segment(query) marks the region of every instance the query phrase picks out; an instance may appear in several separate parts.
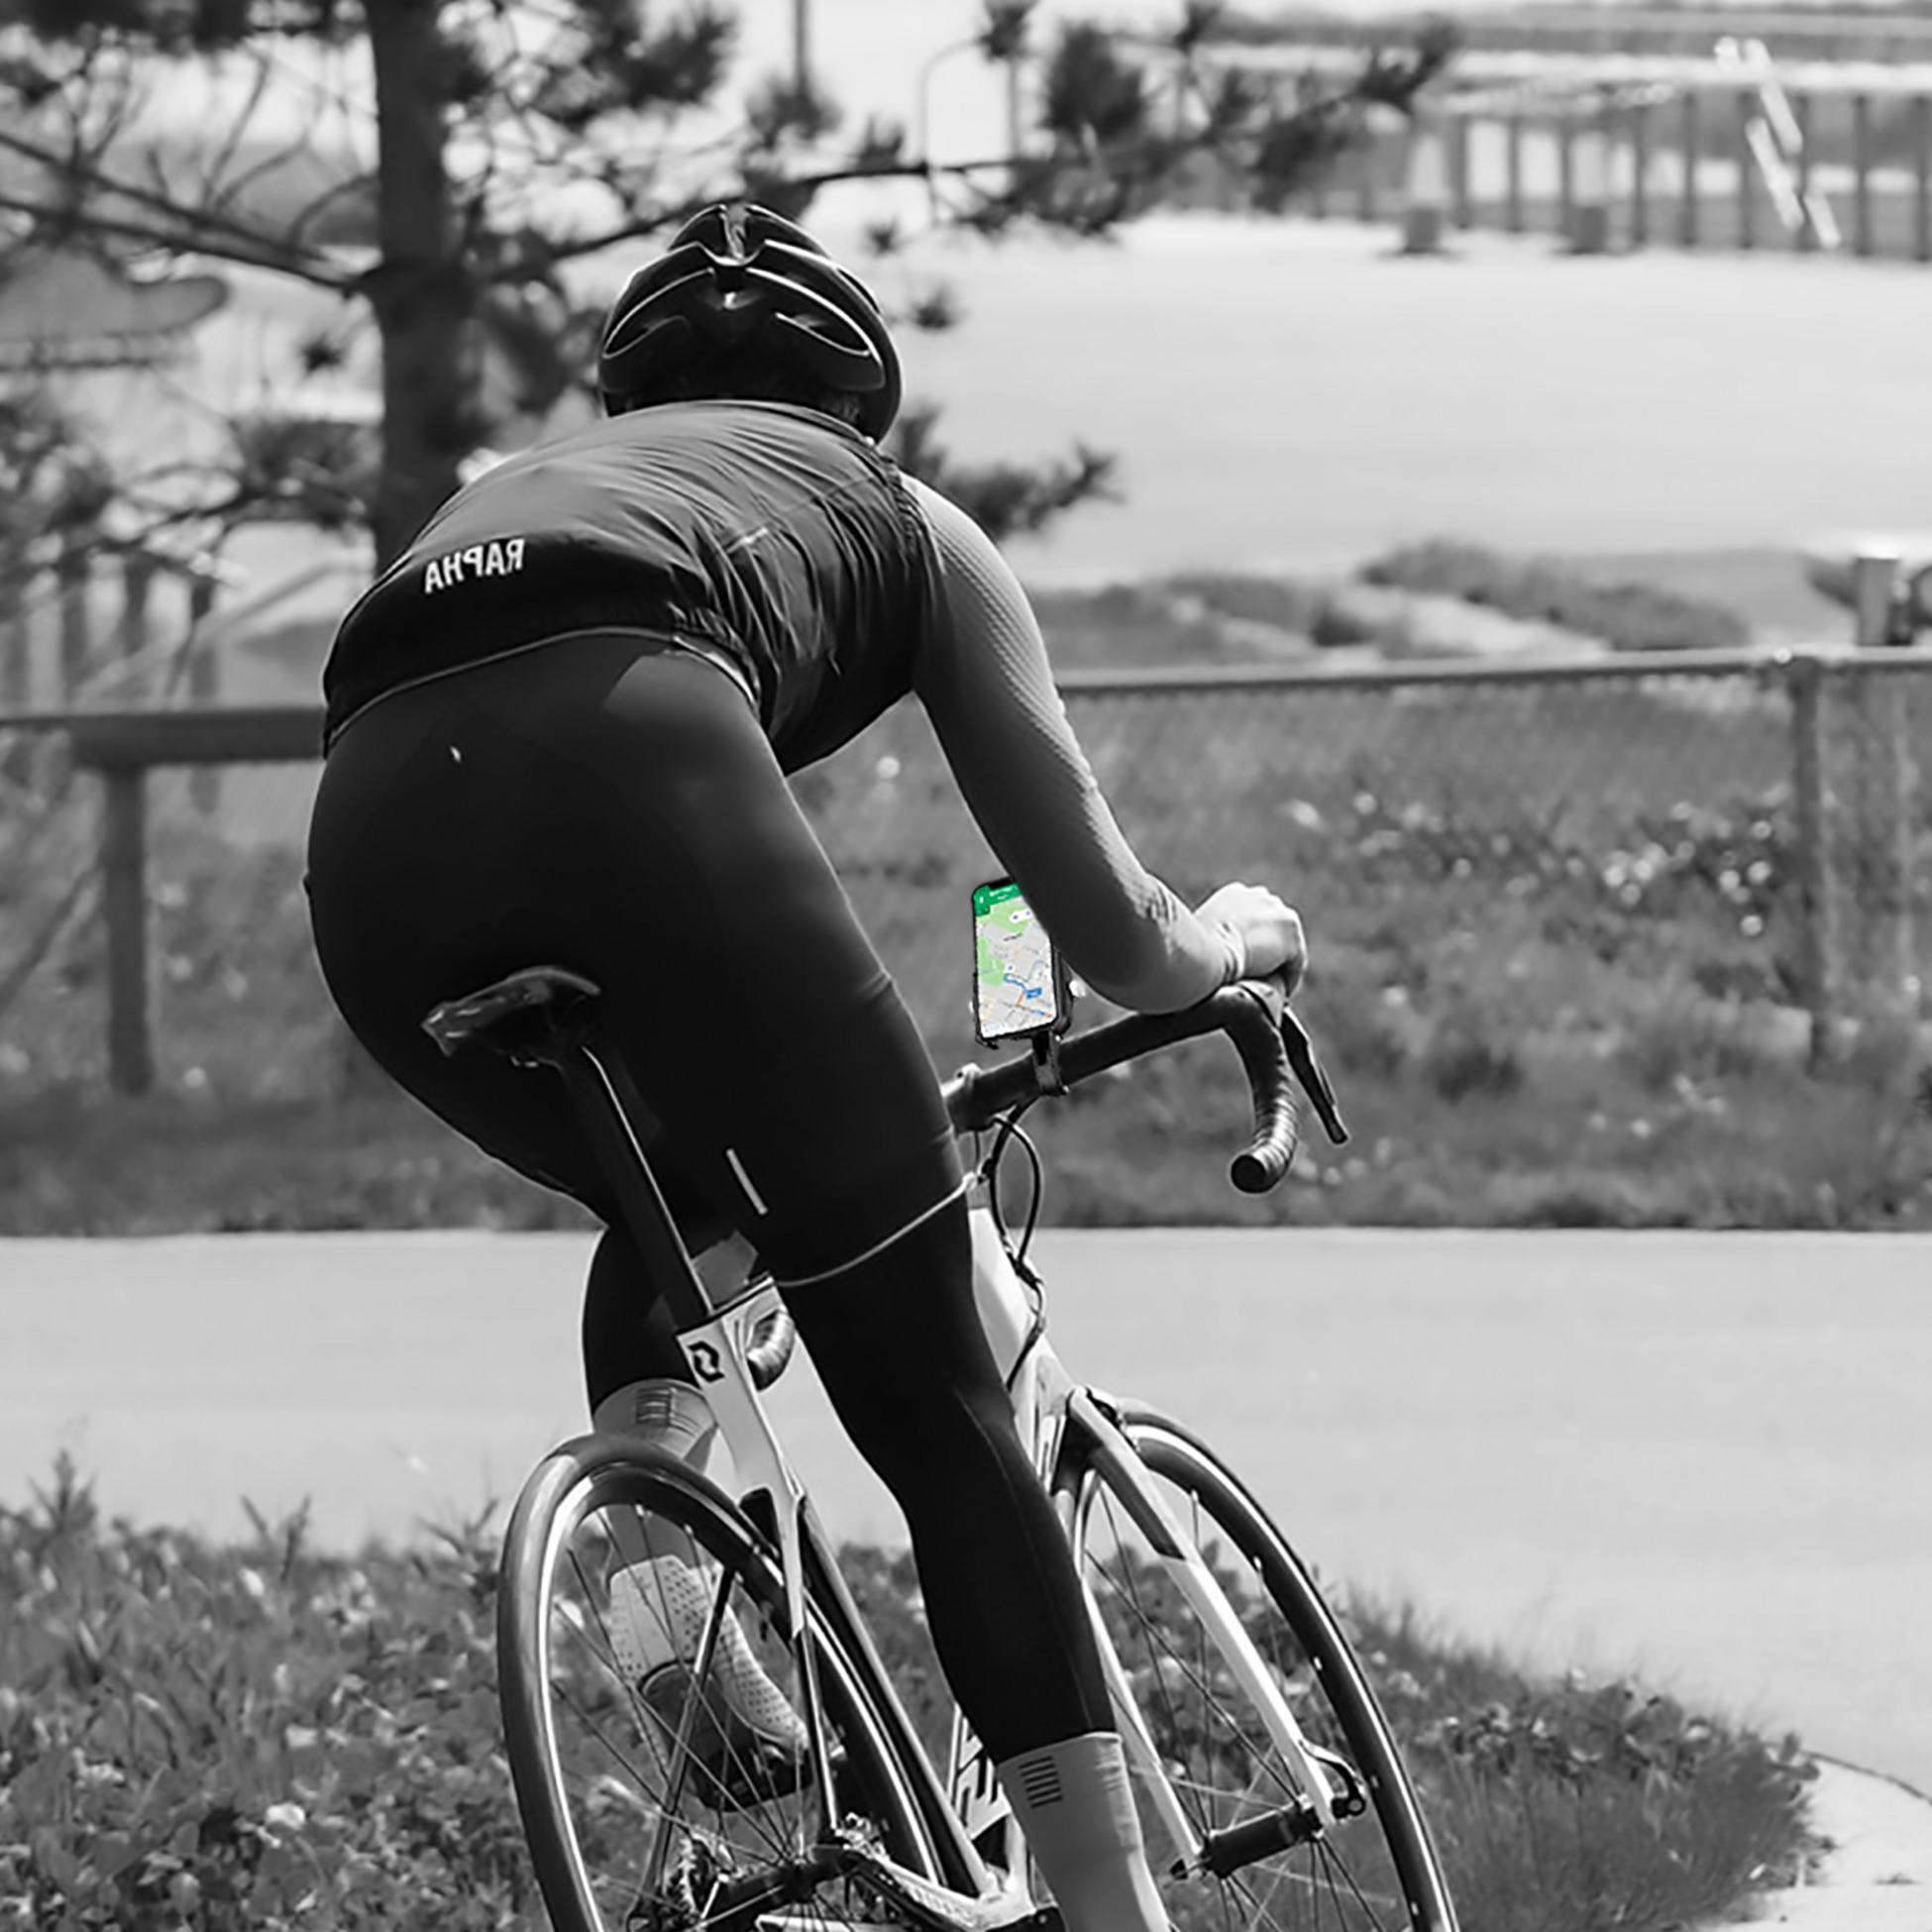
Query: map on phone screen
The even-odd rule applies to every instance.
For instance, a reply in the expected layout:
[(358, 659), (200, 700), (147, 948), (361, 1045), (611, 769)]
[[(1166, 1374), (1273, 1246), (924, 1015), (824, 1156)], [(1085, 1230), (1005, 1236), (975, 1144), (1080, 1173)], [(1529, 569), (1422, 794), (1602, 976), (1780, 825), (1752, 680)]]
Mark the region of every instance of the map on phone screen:
[(1057, 986), (1051, 941), (1015, 883), (1007, 882), (977, 887), (974, 896), (979, 1030), (985, 1038), (1036, 1031), (1053, 1023), (1058, 1018)]

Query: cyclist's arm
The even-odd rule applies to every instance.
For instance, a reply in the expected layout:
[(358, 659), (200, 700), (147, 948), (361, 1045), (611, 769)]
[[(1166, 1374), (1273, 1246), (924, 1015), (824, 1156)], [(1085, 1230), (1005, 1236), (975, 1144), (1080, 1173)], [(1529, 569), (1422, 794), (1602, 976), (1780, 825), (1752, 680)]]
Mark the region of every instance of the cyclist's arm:
[(1226, 926), (1201, 919), (1139, 862), (1118, 826), (1065, 715), (1037, 624), (1023, 590), (996, 547), (966, 512), (926, 485), (908, 481), (934, 536), (942, 595), (941, 616), (917, 661), (913, 681), (969, 807), (1003, 865), (1013, 874), (1075, 971), (1106, 998), (1138, 1011), (1164, 1011), (1192, 1005), (1241, 972), (1240, 944)]

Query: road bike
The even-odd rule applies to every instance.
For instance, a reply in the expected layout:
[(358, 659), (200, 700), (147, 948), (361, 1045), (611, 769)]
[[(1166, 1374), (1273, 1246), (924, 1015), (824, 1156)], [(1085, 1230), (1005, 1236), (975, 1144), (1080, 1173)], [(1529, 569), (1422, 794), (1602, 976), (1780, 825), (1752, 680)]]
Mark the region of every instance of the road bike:
[[(597, 988), (577, 974), (539, 966), (438, 1008), (423, 1022), (447, 1052), (486, 1047), (562, 1075), (630, 1230), (679, 1324), (686, 1357), (728, 1449), (731, 1490), (640, 1435), (591, 1434), (561, 1445), (540, 1463), (519, 1496), (505, 1535), (498, 1593), (499, 1682), (511, 1777), (540, 1889), (556, 1932), (793, 1932), (885, 1924), (935, 1932), (1057, 1925), (984, 1753), (960, 1716), (922, 1738), (761, 1399), (793, 1350), (794, 1327), (769, 1276), (713, 1302), (680, 1240), (644, 1154), (638, 1097), (597, 1027)], [(1200, 1437), (1156, 1409), (1082, 1384), (1046, 1336), (1043, 1281), (1026, 1256), (1039, 1189), (1019, 1232), (1003, 1216), (998, 1173), (1030, 1105), (1176, 1040), (1222, 1030), (1239, 1053), (1255, 1105), (1254, 1136), (1232, 1163), (1234, 1184), (1257, 1193), (1285, 1175), (1299, 1136), (1297, 1080), (1338, 1141), (1346, 1133), (1305, 1033), (1277, 985), (1244, 981), (1178, 1015), (1137, 1015), (1034, 1045), (1029, 1059), (962, 1069), (944, 1088), (951, 1119), (977, 1151), (971, 1215), (979, 1302), (1027, 1443), (1074, 1550), (1165, 1909), (1176, 1931), (1455, 1932), (1455, 1917), (1428, 1822), (1369, 1679), (1315, 1579), (1246, 1486)], [(636, 1680), (622, 1623), (635, 1615), (639, 1556), (671, 1538), (688, 1554), (698, 1599), (679, 1610), (687, 1645), (670, 1704)], [(732, 1721), (732, 1682), (768, 1685), (786, 1708), (785, 1747)]]

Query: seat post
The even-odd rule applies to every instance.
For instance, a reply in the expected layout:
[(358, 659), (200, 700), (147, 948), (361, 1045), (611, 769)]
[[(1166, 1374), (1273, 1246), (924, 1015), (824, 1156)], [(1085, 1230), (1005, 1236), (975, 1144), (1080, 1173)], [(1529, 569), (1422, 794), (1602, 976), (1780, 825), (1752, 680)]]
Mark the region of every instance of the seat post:
[(648, 1162), (638, 1131), (620, 1096), (620, 1082), (595, 1043), (579, 1039), (575, 1047), (551, 1062), (563, 1079), (623, 1225), (639, 1248), (649, 1281), (663, 1294), (674, 1323), (683, 1331), (709, 1320), (714, 1312)]
[(708, 1321), (714, 1312), (645, 1155), (642, 1127), (650, 1113), (598, 1022), (600, 988), (583, 974), (555, 965), (535, 965), (513, 973), (468, 995), (439, 1004), (423, 1018), (422, 1026), (446, 1056), (483, 1045), (520, 1066), (550, 1066), (563, 1079), (576, 1115), (616, 1205), (618, 1219), (637, 1244), (651, 1284), (663, 1293), (674, 1321), (683, 1330)]

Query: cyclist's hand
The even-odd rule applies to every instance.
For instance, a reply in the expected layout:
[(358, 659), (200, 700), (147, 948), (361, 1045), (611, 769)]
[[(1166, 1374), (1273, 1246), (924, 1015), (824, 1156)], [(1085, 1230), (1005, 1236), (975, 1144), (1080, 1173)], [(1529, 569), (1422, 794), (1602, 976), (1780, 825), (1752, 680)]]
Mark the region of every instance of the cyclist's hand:
[(1302, 921), (1297, 912), (1267, 888), (1233, 882), (1219, 888), (1196, 909), (1199, 918), (1230, 933), (1243, 961), (1241, 977), (1257, 978), (1281, 972), (1287, 990), (1291, 995), (1307, 967), (1307, 947)]

